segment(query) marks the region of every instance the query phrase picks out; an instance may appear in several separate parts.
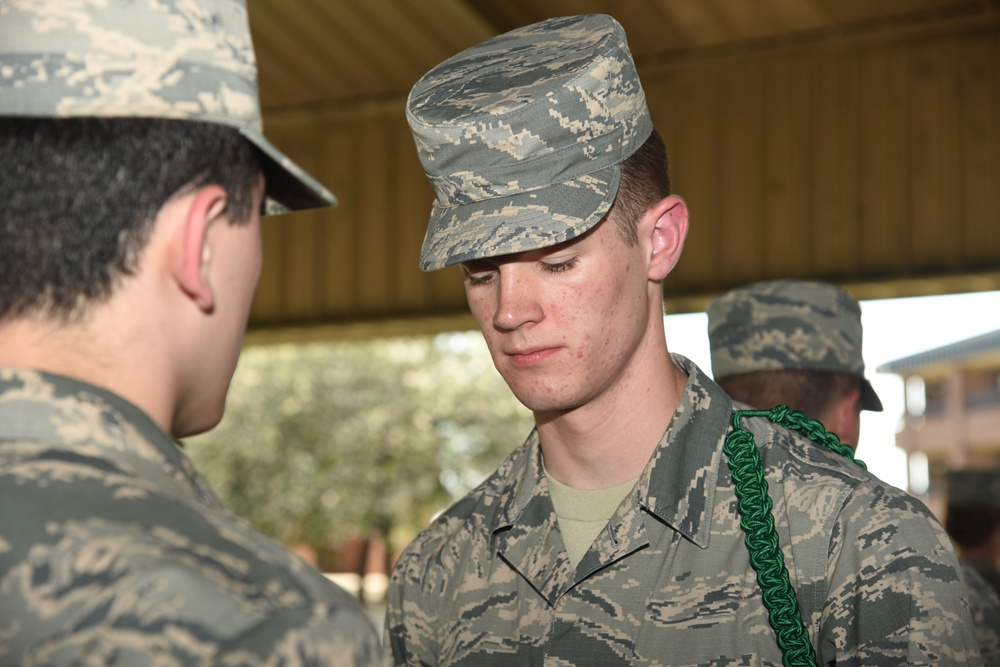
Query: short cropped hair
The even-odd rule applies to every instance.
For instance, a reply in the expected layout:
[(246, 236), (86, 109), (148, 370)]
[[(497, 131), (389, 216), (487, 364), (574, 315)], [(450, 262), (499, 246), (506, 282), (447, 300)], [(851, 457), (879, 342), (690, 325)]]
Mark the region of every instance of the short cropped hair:
[(88, 305), (108, 299), (121, 279), (136, 272), (159, 209), (174, 197), (208, 184), (216, 184), (228, 191), (227, 213), (235, 224), (251, 220), (254, 190), (261, 172), (258, 150), (235, 129), (223, 125), (176, 120), (125, 118), (1, 118), (0, 123), (0, 286), (0, 321), (30, 314), (64, 320), (80, 315)]
[(818, 419), (834, 406), (838, 400), (852, 390), (861, 388), (863, 380), (847, 373), (795, 369), (791, 370), (761, 370), (727, 376), (716, 381), (733, 399), (750, 405), (758, 409), (765, 410), (784, 404), (791, 409), (805, 413), (810, 419)]
[(983, 546), (993, 539), (993, 533), (1000, 525), (1000, 508), (986, 505), (955, 505), (949, 504), (947, 507), (944, 526), (947, 532), (957, 545), (965, 549), (975, 549)]
[(618, 234), (629, 247), (638, 244), (637, 229), (638, 222), (650, 207), (671, 194), (668, 161), (665, 143), (655, 127), (648, 139), (630, 156), (621, 162), (621, 175), (619, 187), (613, 206), (616, 217)]

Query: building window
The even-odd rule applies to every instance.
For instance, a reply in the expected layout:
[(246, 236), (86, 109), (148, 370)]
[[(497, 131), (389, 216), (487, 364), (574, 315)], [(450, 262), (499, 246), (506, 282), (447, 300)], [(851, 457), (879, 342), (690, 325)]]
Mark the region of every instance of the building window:
[(906, 410), (908, 415), (917, 418), (924, 416), (926, 409), (926, 401), (925, 384), (923, 378), (919, 376), (911, 376), (906, 381), (905, 391), (906, 401)]

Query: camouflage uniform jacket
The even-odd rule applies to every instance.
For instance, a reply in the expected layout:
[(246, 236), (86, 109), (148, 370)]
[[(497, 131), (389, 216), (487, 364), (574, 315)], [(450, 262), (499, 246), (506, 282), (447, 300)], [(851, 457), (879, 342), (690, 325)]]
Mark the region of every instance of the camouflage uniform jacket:
[[(645, 470), (575, 570), (570, 568), (541, 468), (537, 434), (533, 433), (488, 479), (424, 530), (401, 556), (391, 577), (385, 637), (398, 665), (488, 665), (782, 665), (782, 657), (764, 607), (739, 524), (732, 479), (722, 449), (734, 406), (728, 396), (690, 361), (673, 356), (689, 377), (680, 405)], [(747, 421), (763, 458), (784, 558), (820, 665), (979, 665), (956, 556), (944, 531), (923, 504), (850, 462), (759, 417)]]
[(135, 406), (102, 389), (50, 374), (0, 368), (0, 665), (348, 665), (369, 664), (381, 654), (378, 635), (353, 598), (289, 552), (224, 510), (175, 442)]
[(984, 664), (991, 667), (1000, 666), (1000, 598), (986, 579), (968, 561), (960, 559), (961, 570), (964, 580), (974, 627), (974, 632)]

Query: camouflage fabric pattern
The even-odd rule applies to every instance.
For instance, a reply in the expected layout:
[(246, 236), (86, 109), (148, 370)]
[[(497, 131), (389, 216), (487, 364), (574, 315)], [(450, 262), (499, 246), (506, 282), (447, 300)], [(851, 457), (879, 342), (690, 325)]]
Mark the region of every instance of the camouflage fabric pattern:
[(948, 470), (945, 475), (947, 501), (948, 507), (985, 507), (1000, 508), (1000, 469), (962, 469), (960, 470)]
[(580, 235), (602, 219), (614, 200), (620, 177), (619, 163), (640, 147), (653, 130), (645, 99), (621, 25), (608, 15), (592, 15), (550, 19), (500, 35), (452, 57), (431, 70), (414, 85), (407, 100), (406, 113), (423, 167), (437, 195), (419, 260), (424, 271), (470, 260), (551, 246)]
[(334, 196), (264, 138), (256, 79), (257, 71), (244, 0), (73, 0), (0, 0), (0, 116), (59, 117), (134, 117), (165, 118), (223, 124), (237, 128), (264, 153), (270, 212), (336, 204)]
[(988, 666), (1000, 666), (1000, 597), (989, 582), (967, 561), (960, 559), (961, 571), (966, 587), (970, 610), (974, 626), (974, 632), (983, 663)]
[(297, 557), (225, 511), (177, 445), (134, 406), (105, 391), (64, 378), (23, 370), (0, 369), (0, 664), (44, 666), (83, 665), (380, 665), (381, 649), (377, 634), (355, 600)]
[(865, 367), (862, 352), (863, 333), (860, 304), (845, 291), (830, 283), (784, 279), (755, 283), (731, 290), (715, 298), (708, 306), (708, 326), (713, 376), (718, 379), (749, 372), (773, 370), (808, 370), (847, 373), (863, 379), (862, 408), (881, 412), (881, 402), (865, 375)]
[[(766, 614), (739, 523), (733, 484), (722, 448), (733, 406), (727, 395), (688, 360), (673, 356), (690, 377), (681, 403), (659, 445), (637, 483), (575, 569), (570, 567), (544, 479), (536, 433), (502, 463), (497, 472), (423, 531), (401, 556), (390, 581), (385, 640), (398, 665), (545, 665), (551, 667), (599, 665), (781, 666), (782, 657)], [(924, 505), (852, 463), (759, 417), (744, 422), (755, 436), (766, 471), (780, 543), (810, 637), (821, 665), (981, 665), (955, 555), (943, 530)]]

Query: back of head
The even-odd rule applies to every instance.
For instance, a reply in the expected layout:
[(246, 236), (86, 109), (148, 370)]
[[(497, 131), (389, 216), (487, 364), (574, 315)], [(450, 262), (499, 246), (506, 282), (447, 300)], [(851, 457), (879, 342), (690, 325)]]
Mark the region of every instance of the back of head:
[[(945, 528), (954, 541), (966, 551), (984, 548), (992, 549), (996, 547), (1000, 530), (1000, 469), (979, 469), (949, 470), (945, 477), (945, 488), (947, 503), (945, 522)], [(1000, 558), (1000, 553), (996, 553), (992, 556)]]
[(621, 162), (636, 152), (653, 131), (645, 99), (621, 26), (610, 16), (590, 15), (549, 19), (490, 39), (441, 63), (419, 80), (409, 94), (406, 112), (422, 164), (437, 194), (421, 255), (421, 268), (430, 270), (470, 260), (553, 246), (581, 235), (603, 219), (615, 199), (621, 178)]
[[(846, 376), (861, 384), (861, 408), (881, 412), (882, 406), (876, 393), (864, 376), (861, 315), (860, 306), (846, 291), (827, 283), (796, 280), (777, 280), (756, 283), (732, 290), (714, 299), (708, 307), (708, 324), (713, 376), (722, 383), (752, 374), (783, 373), (816, 382), (816, 373)], [(759, 408), (773, 407), (746, 399), (753, 397), (733, 396)]]
[(7, 288), (0, 300), (0, 320), (33, 312), (65, 318), (76, 314), (87, 304), (106, 297), (120, 278), (135, 271), (156, 212), (175, 194), (212, 183), (222, 186), (229, 194), (227, 213), (236, 221), (249, 219), (252, 191), (261, 172), (265, 173), (268, 209), (274, 212), (332, 204), (334, 197), (262, 137), (255, 60), (243, 0), (96, 2), (74, 3), (61, 0), (6, 4), (0, 17), (0, 203), (0, 279)]
[[(779, 405), (784, 405), (791, 409), (805, 413), (808, 417), (821, 421), (827, 428), (832, 428), (836, 420), (832, 412), (836, 408), (837, 400), (851, 391), (860, 388), (862, 381), (852, 374), (796, 369), (792, 370), (763, 370), (732, 375), (721, 378), (716, 381), (726, 392), (733, 399), (761, 409), (767, 409)], [(842, 439), (851, 440), (848, 433), (836, 432)]]
[(234, 129), (219, 125), (155, 119), (112, 118), (18, 118), (0, 120), (0, 282), (6, 287), (0, 294), (0, 322), (31, 314), (65, 322), (84, 314), (89, 306), (107, 300), (124, 277), (136, 274), (158, 210), (178, 192), (213, 183), (228, 191), (227, 212), (234, 221), (249, 221), (252, 210), (254, 189), (260, 172), (258, 153)]

